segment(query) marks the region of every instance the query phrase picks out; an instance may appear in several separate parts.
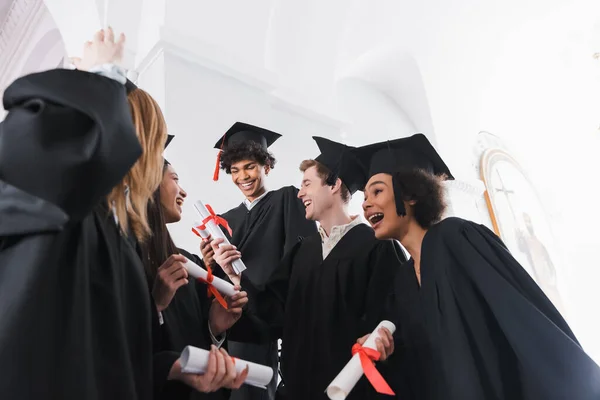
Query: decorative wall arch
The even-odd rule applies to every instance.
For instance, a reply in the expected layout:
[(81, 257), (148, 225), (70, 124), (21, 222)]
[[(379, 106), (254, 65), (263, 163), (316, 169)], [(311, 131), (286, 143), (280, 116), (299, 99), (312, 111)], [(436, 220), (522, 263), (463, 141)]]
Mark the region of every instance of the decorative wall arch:
[(558, 309), (564, 316), (565, 309), (560, 291), (560, 255), (549, 220), (538, 194), (527, 173), (505, 147), (489, 147), (481, 153), (479, 173), (486, 188), (485, 197), (494, 231), (500, 236), (514, 257), (518, 260)]
[(396, 136), (405, 136), (412, 133), (423, 132), (435, 146), (436, 138), (425, 88), (419, 67), (414, 57), (397, 47), (393, 46), (380, 46), (362, 55), (350, 65), (336, 74), (336, 86), (338, 94), (338, 99), (342, 104), (345, 96), (351, 95), (351, 93), (344, 93), (344, 88), (350, 85), (355, 85), (356, 80), (363, 81), (395, 103), (399, 114), (403, 115), (407, 120), (404, 129), (400, 128)]

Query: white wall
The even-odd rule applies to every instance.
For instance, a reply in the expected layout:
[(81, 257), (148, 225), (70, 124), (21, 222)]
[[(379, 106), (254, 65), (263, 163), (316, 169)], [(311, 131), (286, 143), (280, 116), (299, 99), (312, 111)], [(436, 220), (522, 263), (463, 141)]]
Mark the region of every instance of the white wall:
[[(417, 2), (360, 0), (340, 1), (229, 0), (224, 2), (173, 0), (139, 0), (122, 4), (113, 0), (47, 0), (56, 6), (52, 11), (69, 43), (81, 43), (106, 9), (107, 21), (133, 30), (136, 65), (152, 66), (141, 75), (140, 84), (158, 97), (166, 112), (170, 132), (177, 136), (167, 152), (192, 200), (199, 198), (223, 211), (241, 202), (241, 195), (224, 174), (218, 184), (211, 181), (215, 154), (212, 144), (234, 121), (245, 120), (285, 134), (272, 148), (279, 162), (270, 179), (271, 188), (299, 182), (298, 161), (317, 152), (309, 136), (322, 135), (356, 145), (401, 136), (418, 129), (429, 136), (458, 179), (467, 183), (456, 186), (465, 193), (476, 190), (473, 152), (479, 131), (490, 131), (507, 143), (534, 181), (548, 211), (567, 272), (566, 278), (568, 319), (587, 350), (600, 362), (600, 326), (594, 304), (600, 303), (598, 262), (595, 250), (600, 246), (600, 236), (596, 232), (600, 218), (595, 209), (599, 193), (596, 176), (600, 134), (600, 63), (591, 56), (600, 50), (600, 3), (596, 0), (507, 0), (500, 2), (472, 0), (426, 0)], [(188, 227), (195, 217), (189, 201), (185, 208), (185, 221), (172, 229), (179, 244), (193, 251), (198, 244)], [(476, 201), (477, 213), (454, 193), (453, 212), (474, 219), (481, 213), (481, 202)], [(361, 194), (352, 202), (352, 210), (358, 213)], [(81, 10), (82, 15), (69, 25), (74, 10)], [(161, 46), (167, 49), (163, 58), (159, 55)]]
[(268, 178), (268, 187), (275, 189), (285, 185), (298, 185), (301, 177), (298, 168), (301, 160), (318, 155), (318, 149), (311, 138), (312, 134), (336, 138), (336, 128), (307, 118), (297, 113), (272, 107), (273, 97), (261, 89), (182, 59), (169, 53), (164, 57), (167, 80), (166, 111), (170, 134), (177, 135), (165, 154), (179, 174), (181, 184), (188, 193), (188, 200), (184, 206), (184, 218), (182, 222), (170, 227), (177, 244), (191, 251), (198, 251), (199, 239), (190, 232), (194, 221), (198, 219), (192, 205), (195, 199), (212, 205), (216, 212), (223, 212), (242, 203), (243, 196), (237, 187), (232, 184), (230, 176), (221, 171), (219, 182), (212, 181), (217, 151), (212, 147), (227, 129), (236, 121), (248, 122), (277, 132), (283, 135), (270, 149), (278, 161)]

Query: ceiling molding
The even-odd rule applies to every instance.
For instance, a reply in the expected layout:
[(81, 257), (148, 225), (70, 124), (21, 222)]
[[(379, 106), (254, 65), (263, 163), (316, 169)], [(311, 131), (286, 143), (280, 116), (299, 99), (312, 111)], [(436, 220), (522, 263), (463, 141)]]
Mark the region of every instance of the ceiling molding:
[(9, 60), (8, 62), (0, 63), (0, 87), (4, 87), (11, 83), (6, 81), (13, 79), (15, 69), (23, 55), (18, 52), (23, 49), (33, 33), (38, 26), (37, 22), (42, 18), (46, 10), (43, 2), (34, 0), (17, 0), (12, 3), (4, 23), (0, 29), (0, 54), (2, 54), (4, 60)]
[(278, 87), (279, 83), (277, 78), (277, 74), (262, 67), (249, 64), (223, 51), (219, 48), (201, 41), (197, 38), (167, 27), (161, 27), (159, 39), (141, 60), (131, 75), (136, 77), (142, 74), (163, 54), (171, 55), (223, 76), (237, 80), (243, 84), (265, 93), (271, 106), (275, 109), (291, 113), (328, 126), (338, 130), (345, 126), (344, 122), (324, 111), (315, 109), (313, 105), (307, 103), (292, 95), (290, 91)]

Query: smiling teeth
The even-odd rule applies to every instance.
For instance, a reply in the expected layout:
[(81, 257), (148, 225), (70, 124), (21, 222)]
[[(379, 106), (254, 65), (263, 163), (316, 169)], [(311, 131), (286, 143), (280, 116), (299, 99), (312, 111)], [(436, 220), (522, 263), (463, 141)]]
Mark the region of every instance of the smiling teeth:
[(373, 219), (377, 218), (378, 217), (384, 218), (383, 217), (383, 213), (376, 213), (374, 214), (370, 216), (369, 216), (368, 220), (372, 223), (373, 223)]
[(311, 204), (312, 204), (312, 201), (308, 200), (304, 202), (304, 206), (307, 207)]
[(176, 199), (176, 204), (180, 206), (183, 204), (183, 200), (181, 199)]
[(242, 183), (241, 186), (245, 188), (247, 188), (252, 187), (250, 186), (254, 183), (252, 182), (248, 182), (250, 183)]

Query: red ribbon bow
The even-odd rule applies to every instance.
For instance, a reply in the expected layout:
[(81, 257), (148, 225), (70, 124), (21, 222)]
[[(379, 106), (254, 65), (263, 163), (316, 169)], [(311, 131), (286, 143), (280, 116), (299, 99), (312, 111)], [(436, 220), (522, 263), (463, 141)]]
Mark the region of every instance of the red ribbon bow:
[(378, 361), (380, 357), (380, 353), (376, 350), (366, 347), (364, 347), (357, 342), (352, 348), (352, 355), (359, 354), (361, 365), (365, 375), (371, 384), (378, 393), (389, 395), (396, 395), (379, 372), (374, 365), (374, 361)]
[[(207, 204), (206, 207), (211, 215), (205, 218), (197, 228), (202, 230), (206, 230), (206, 225), (211, 219), (218, 225), (222, 226), (226, 229), (230, 236), (232, 236), (232, 231), (227, 221), (223, 218), (215, 214), (211, 206)], [(196, 235), (201, 236), (193, 228), (192, 230)]]
[(228, 305), (224, 298), (221, 294), (212, 284), (214, 277), (210, 266), (206, 265), (207, 273), (207, 279), (198, 278), (198, 280), (207, 284), (208, 288), (207, 295), (209, 298), (214, 295), (214, 296), (224, 309), (228, 309)]

